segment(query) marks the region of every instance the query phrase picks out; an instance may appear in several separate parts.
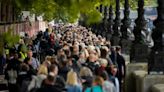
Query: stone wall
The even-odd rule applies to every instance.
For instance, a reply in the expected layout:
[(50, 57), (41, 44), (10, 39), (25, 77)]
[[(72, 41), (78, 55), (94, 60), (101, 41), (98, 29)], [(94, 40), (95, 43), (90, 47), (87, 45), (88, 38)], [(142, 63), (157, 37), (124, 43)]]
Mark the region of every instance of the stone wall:
[(129, 63), (127, 66), (126, 70), (127, 72), (125, 80), (125, 92), (164, 92), (164, 75), (156, 75), (158, 74), (151, 75), (149, 74), (148, 76), (147, 68), (148, 70), (148, 66), (147, 63)]
[[(143, 83), (143, 92), (151, 92), (151, 87), (153, 87), (154, 85), (156, 85), (156, 84), (164, 84), (164, 75), (148, 75), (143, 79), (143, 82), (142, 82)], [(156, 86), (155, 87), (156, 87)]]
[(125, 92), (136, 92), (136, 84), (135, 77), (133, 73), (134, 72), (139, 70), (146, 71), (147, 71), (148, 67), (148, 64), (146, 63), (129, 63), (126, 68), (127, 73), (126, 71), (125, 85)]
[(157, 85), (153, 85), (151, 89), (152, 92), (164, 92), (164, 84), (155, 84)]

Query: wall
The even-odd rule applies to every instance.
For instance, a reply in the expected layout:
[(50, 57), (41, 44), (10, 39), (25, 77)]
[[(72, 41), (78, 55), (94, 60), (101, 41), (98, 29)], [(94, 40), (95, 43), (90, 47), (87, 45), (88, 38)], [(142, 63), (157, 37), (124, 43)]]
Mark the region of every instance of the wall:
[(11, 24), (0, 25), (0, 33), (2, 33), (8, 31), (10, 29), (14, 30), (14, 34), (20, 34), (22, 32), (28, 33), (30, 37), (34, 36), (37, 32), (42, 30), (43, 31), (44, 31), (46, 27), (46, 23), (44, 22), (25, 22), (21, 23), (17, 23)]

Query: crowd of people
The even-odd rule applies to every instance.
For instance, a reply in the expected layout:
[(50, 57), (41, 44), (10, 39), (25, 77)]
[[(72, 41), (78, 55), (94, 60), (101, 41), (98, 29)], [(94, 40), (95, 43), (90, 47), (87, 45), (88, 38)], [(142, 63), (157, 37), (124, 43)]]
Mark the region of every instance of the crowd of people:
[(26, 35), (25, 37), (21, 38), (19, 43), (12, 48), (8, 48), (7, 43), (5, 47), (6, 53), (1, 58), (1, 62), (3, 62), (1, 65), (1, 73), (5, 74), (5, 78), (8, 82), (8, 86), (9, 92), (122, 92), (121, 87), (124, 80), (125, 74), (125, 61), (121, 53), (121, 46), (111, 46), (110, 41), (103, 37), (95, 34), (84, 27), (80, 26), (71, 25), (67, 26), (66, 25), (62, 25), (51, 29), (47, 28), (45, 32), (40, 31), (36, 36), (31, 38)]

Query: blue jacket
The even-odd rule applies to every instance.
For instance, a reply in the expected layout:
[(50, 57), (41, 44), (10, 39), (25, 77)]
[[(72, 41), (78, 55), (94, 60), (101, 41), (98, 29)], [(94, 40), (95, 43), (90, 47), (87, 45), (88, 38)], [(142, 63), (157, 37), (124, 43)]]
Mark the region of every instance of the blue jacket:
[(82, 92), (82, 87), (81, 87), (78, 85), (71, 86), (73, 85), (67, 85), (66, 88), (67, 88), (67, 92)]

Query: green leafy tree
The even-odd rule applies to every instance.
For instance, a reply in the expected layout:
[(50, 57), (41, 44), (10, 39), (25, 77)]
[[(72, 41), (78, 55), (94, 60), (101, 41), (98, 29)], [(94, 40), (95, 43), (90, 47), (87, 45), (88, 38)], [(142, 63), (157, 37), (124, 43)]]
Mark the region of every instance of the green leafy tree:
[[(97, 22), (101, 20), (101, 14), (96, 10), (96, 6), (97, 7), (101, 4), (109, 6), (109, 5), (113, 5), (114, 8), (115, 4), (115, 0), (14, 0), (16, 5), (19, 10), (28, 10), (37, 15), (43, 15), (44, 19), (49, 21), (53, 19), (59, 20), (60, 19), (64, 21), (73, 22), (77, 20), (80, 16), (81, 15), (85, 15), (88, 22), (88, 23)], [(129, 0), (130, 6), (132, 9), (136, 9), (137, 7), (137, 1), (139, 0)], [(145, 5), (156, 5), (156, 0), (145, 0)], [(120, 0), (121, 1), (121, 5), (123, 8), (124, 0)]]
[(11, 29), (8, 30), (8, 31), (1, 34), (0, 35), (0, 55), (2, 55), (4, 51), (4, 45), (7, 44), (9, 48), (10, 47), (11, 48), (12, 47), (17, 43), (19, 42), (20, 36), (15, 34), (13, 34), (13, 30)]

